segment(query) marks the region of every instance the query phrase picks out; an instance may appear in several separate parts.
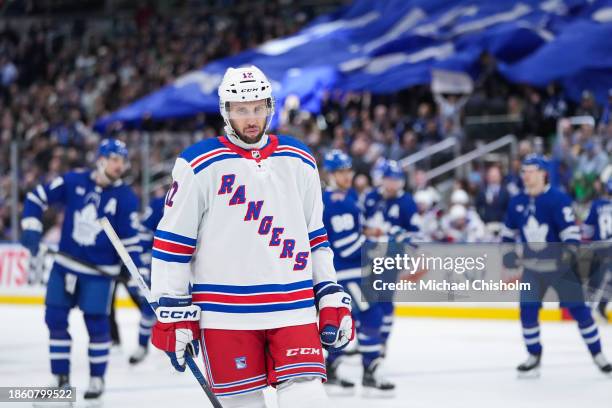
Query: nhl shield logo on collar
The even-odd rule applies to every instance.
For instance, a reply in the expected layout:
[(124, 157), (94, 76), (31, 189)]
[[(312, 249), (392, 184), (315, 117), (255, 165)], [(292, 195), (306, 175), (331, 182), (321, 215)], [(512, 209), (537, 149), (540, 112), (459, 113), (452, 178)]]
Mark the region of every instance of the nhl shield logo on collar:
[(251, 154), (254, 159), (260, 159), (261, 157), (260, 151), (258, 150), (253, 150), (252, 149)]
[(245, 369), (247, 366), (246, 357), (237, 357), (239, 358), (235, 358), (235, 361), (236, 369)]

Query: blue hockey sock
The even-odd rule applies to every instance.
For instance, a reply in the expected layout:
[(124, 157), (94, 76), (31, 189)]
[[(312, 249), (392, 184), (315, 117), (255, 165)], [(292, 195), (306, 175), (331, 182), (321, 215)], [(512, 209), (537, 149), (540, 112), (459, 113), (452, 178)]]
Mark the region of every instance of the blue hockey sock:
[(103, 315), (91, 315), (85, 314), (85, 321), (90, 339), (89, 347), (88, 351), (90, 367), (90, 375), (93, 376), (100, 377), (104, 376), (106, 369), (111, 345), (109, 316)]
[(382, 339), (380, 335), (369, 335), (365, 333), (358, 333), (358, 340), (359, 344), (358, 349), (362, 356), (363, 366), (367, 368), (376, 359), (380, 357), (383, 349)]
[(592, 317), (591, 311), (586, 304), (570, 307), (569, 311), (573, 318), (577, 321), (580, 332), (588, 348), (592, 355), (598, 354), (602, 350), (599, 332), (596, 324)]
[(45, 312), (45, 321), (48, 327), (50, 334), (49, 346), (51, 369), (51, 373), (59, 375), (68, 375), (70, 370), (71, 337), (68, 331), (68, 319), (69, 309), (59, 307), (47, 306)]
[(389, 337), (393, 326), (394, 316), (393, 317), (394, 311), (394, 304), (391, 302), (385, 302), (381, 304), (383, 311), (382, 325), (380, 329), (382, 342), (385, 346)]
[(143, 313), (140, 320), (139, 329), (139, 345), (146, 347), (148, 346), (149, 341), (151, 334), (152, 328), (156, 322), (156, 318), (154, 314), (150, 316), (147, 316)]
[(540, 340), (540, 327), (538, 319), (539, 309), (539, 305), (521, 305), (520, 311), (520, 315), (524, 340), (527, 350), (531, 354), (541, 354), (542, 350), (542, 346)]

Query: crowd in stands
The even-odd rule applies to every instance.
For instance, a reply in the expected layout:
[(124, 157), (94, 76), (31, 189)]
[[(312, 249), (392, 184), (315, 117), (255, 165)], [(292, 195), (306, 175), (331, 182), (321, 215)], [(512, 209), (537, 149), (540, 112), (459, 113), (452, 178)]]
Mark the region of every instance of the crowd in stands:
[[(216, 59), (235, 54), (271, 39), (293, 34), (322, 10), (301, 7), (290, 1), (254, 2), (235, 0), (233, 8), (220, 10), (204, 6), (161, 15), (151, 8), (142, 7), (120, 17), (60, 20), (32, 20), (26, 28), (11, 20), (0, 22), (0, 200), (0, 241), (10, 238), (10, 174), (9, 149), (11, 140), (19, 139), (19, 201), (37, 183), (47, 181), (69, 169), (92, 164), (101, 135), (91, 130), (95, 120), (169, 83), (175, 78)], [(458, 201), (484, 224), (501, 222), (508, 201), (520, 188), (520, 159), (530, 152), (546, 153), (555, 165), (553, 180), (573, 195), (579, 203), (586, 203), (601, 192), (600, 176), (609, 171), (612, 148), (612, 91), (606, 104), (598, 103), (587, 89), (578, 103), (567, 100), (557, 83), (542, 89), (509, 83), (496, 72), (494, 58), (484, 53), (481, 59), (481, 75), (476, 80), (474, 93), (468, 97), (453, 95), (433, 95), (428, 86), (417, 86), (392, 95), (374, 95), (367, 93), (345, 93), (329, 90), (323, 101), (321, 113), (316, 115), (300, 110), (299, 101), (289, 98), (285, 101), (277, 132), (295, 135), (308, 144), (319, 159), (331, 147), (350, 152), (356, 173), (355, 186), (361, 193), (372, 185), (372, 170), (382, 158), (400, 160), (430, 145), (452, 137), (464, 152), (475, 146), (475, 139), (466, 125), (466, 116), (503, 115), (510, 119), (519, 144), (515, 157), (499, 156), (475, 162), (463, 178), (457, 179), (451, 193), (439, 196), (424, 172), (452, 158), (456, 150), (442, 152), (409, 168), (406, 187), (417, 197), (418, 191), (429, 191), (428, 198), (420, 194), (421, 204), (448, 213)], [(184, 146), (200, 138), (220, 134), (223, 125), (219, 116), (202, 114), (190, 119), (160, 122), (145, 121), (143, 126), (151, 135), (151, 161), (154, 165), (172, 161)], [(140, 193), (142, 130), (118, 130), (112, 134), (127, 142), (131, 154), (129, 179)], [(465, 214), (457, 209), (453, 216)], [(54, 225), (55, 218), (46, 221)]]

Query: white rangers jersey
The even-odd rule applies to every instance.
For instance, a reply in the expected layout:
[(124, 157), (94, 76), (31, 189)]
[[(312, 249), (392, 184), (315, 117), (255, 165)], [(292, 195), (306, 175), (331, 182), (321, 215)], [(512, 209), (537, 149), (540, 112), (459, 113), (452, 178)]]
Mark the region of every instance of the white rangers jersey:
[(238, 146), (225, 136), (203, 140), (187, 149), (177, 159), (173, 172), (173, 182), (167, 194), (163, 217), (155, 234), (152, 255), (152, 293), (155, 298), (189, 294), (191, 284), (192, 301), (202, 309), (200, 327), (226, 329), (267, 329), (316, 322), (315, 295), (336, 284), (333, 257), (322, 221), (323, 211), (320, 182), (315, 160), (304, 144), (288, 136), (264, 136), (259, 148), (248, 150)]

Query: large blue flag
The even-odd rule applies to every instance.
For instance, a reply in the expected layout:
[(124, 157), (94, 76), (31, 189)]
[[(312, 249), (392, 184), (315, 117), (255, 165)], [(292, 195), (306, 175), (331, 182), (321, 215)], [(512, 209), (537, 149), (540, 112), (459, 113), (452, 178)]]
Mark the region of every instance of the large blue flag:
[(319, 111), (321, 97), (326, 90), (365, 91), (376, 93), (391, 93), (414, 85), (430, 83), (432, 68), (463, 72), (475, 77), (479, 74), (479, 59), (485, 51), (497, 58), (501, 73), (511, 81), (543, 86), (552, 81), (562, 82), (570, 98), (577, 99), (583, 89), (591, 89), (601, 102), (612, 85), (612, 48), (609, 44), (612, 32), (612, 0), (495, 0), (385, 0), (381, 1), (359, 0), (333, 13), (319, 17), (295, 35), (267, 42), (254, 49), (216, 61), (176, 79), (173, 83), (96, 122), (97, 130), (103, 130), (115, 122), (136, 125), (145, 118), (162, 119), (190, 116), (200, 112), (218, 112), (217, 88), (226, 69), (231, 66), (256, 65), (271, 79), (279, 111), (288, 95), (299, 97), (302, 109), (315, 113)]

